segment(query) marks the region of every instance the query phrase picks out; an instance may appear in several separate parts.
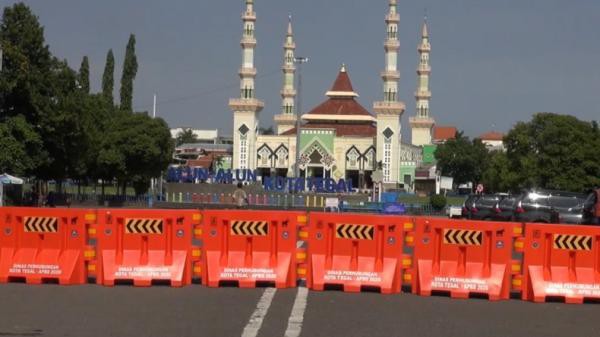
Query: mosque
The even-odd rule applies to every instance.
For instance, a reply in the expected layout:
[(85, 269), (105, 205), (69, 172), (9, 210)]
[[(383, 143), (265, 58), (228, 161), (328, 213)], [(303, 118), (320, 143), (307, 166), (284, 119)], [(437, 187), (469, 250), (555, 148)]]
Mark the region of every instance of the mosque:
[(229, 101), (229, 106), (233, 112), (233, 149), (232, 168), (256, 170), (260, 176), (305, 177), (317, 177), (352, 180), (352, 186), (366, 189), (371, 188), (374, 180), (383, 183), (385, 188), (414, 191), (416, 170), (423, 162), (424, 149), (432, 144), (432, 132), (435, 122), (429, 111), (430, 92), (429, 87), (430, 68), (429, 59), (431, 49), (426, 19), (422, 27), (421, 42), (418, 48), (420, 59), (417, 71), (418, 87), (415, 94), (416, 102), (415, 115), (409, 119), (412, 132), (412, 145), (401, 142), (401, 118), (405, 110), (405, 104), (398, 98), (398, 85), (400, 74), (397, 66), (400, 43), (398, 35), (399, 15), (397, 9), (397, 0), (389, 0), (389, 9), (385, 19), (387, 30), (384, 46), (385, 56), (385, 67), (381, 74), (383, 85), (381, 100), (373, 103), (371, 112), (357, 101), (358, 93), (354, 91), (347, 67), (343, 64), (326, 95), (327, 99), (308, 112), (303, 113), (297, 109), (295, 80), (296, 70), (295, 43), (291, 19), (288, 25), (284, 44), (282, 101), (280, 113), (275, 116), (276, 135), (259, 135), (259, 115), (265, 104), (256, 97), (255, 80), (257, 73), (254, 63), (254, 54), (257, 43), (255, 28), (257, 21), (254, 0), (245, 0), (246, 9), (243, 15), (242, 64), (239, 72), (241, 95)]

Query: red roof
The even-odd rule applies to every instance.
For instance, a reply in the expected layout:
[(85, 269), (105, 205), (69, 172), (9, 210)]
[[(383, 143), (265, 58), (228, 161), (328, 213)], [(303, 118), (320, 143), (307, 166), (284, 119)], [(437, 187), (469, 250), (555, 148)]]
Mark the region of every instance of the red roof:
[(316, 107), (307, 114), (322, 115), (361, 115), (372, 116), (370, 112), (368, 111), (353, 98), (331, 98)]
[[(320, 123), (308, 123), (304, 125), (303, 124), (302, 129), (334, 129), (338, 137), (350, 136), (357, 137), (375, 137), (377, 133), (377, 128), (370, 123), (368, 124), (356, 124)], [(282, 134), (284, 135), (293, 135), (297, 133), (295, 128), (288, 131)]]
[(504, 134), (499, 132), (493, 131), (482, 134), (482, 135), (479, 136), (479, 139), (483, 140), (498, 141), (502, 141), (504, 137)]
[[(357, 115), (372, 116), (370, 112), (364, 108), (361, 104), (357, 102), (353, 96), (336, 96), (333, 94), (327, 100), (310, 111), (308, 114), (315, 115)], [(348, 74), (344, 68), (342, 68), (331, 90), (333, 92), (345, 92), (354, 93)]]
[(215, 158), (215, 157), (213, 153), (209, 153), (209, 154), (203, 157), (201, 157), (195, 160), (187, 160), (186, 165), (191, 167), (195, 167), (210, 168)]
[(331, 91), (342, 92), (354, 92), (354, 90), (350, 79), (348, 74), (345, 69), (345, 67), (342, 67), (331, 89)]
[(451, 139), (455, 139), (456, 134), (457, 132), (457, 128), (455, 127), (436, 126), (435, 128), (434, 126), (434, 135), (433, 137), (435, 141), (445, 141)]

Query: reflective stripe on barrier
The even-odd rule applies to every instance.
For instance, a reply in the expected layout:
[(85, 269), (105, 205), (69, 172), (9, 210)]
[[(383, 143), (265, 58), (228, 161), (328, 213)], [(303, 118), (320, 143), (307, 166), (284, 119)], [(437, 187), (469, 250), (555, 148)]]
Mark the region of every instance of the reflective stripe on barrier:
[(0, 234), (0, 282), (24, 281), (29, 284), (39, 284), (47, 282), (58, 283), (62, 285), (82, 284), (87, 282), (87, 270), (86, 265), (89, 259), (93, 258), (93, 250), (88, 249), (88, 242), (87, 227), (95, 222), (95, 211), (79, 209), (34, 208), (5, 207), (0, 209), (0, 224), (2, 232)]
[[(400, 292), (402, 283), (404, 228), (412, 227), (411, 218), (405, 217), (341, 213), (310, 213), (306, 236), (306, 240), (308, 244), (307, 265), (307, 287), (314, 290), (324, 290), (326, 286), (341, 286), (346, 292), (359, 292), (364, 287), (375, 288), (386, 294)], [(404, 225), (411, 222), (411, 226)]]
[(454, 298), (466, 298), (474, 294), (487, 295), (490, 300), (509, 299), (511, 287), (511, 275), (520, 272), (520, 263), (515, 263), (512, 259), (513, 239), (520, 236), (522, 232), (520, 224), (495, 222), (455, 220), (419, 217), (416, 221), (415, 231), (413, 237), (414, 250), (413, 255), (412, 292), (420, 295), (427, 296), (436, 291), (447, 292)]
[(526, 224), (525, 228), (524, 253), (524, 277), (522, 298), (529, 301), (542, 302), (546, 301), (547, 297), (563, 298), (566, 303), (581, 303), (586, 299), (600, 299), (600, 228), (591, 226)]
[(111, 286), (120, 281), (131, 282), (136, 286), (150, 286), (154, 282), (168, 282), (175, 287), (191, 284), (193, 275), (193, 263), (200, 259), (199, 249), (192, 246), (194, 227), (200, 223), (201, 215), (199, 211), (191, 210), (123, 210), (113, 209), (98, 211), (98, 224), (95, 230), (97, 240), (96, 283)]
[(223, 282), (235, 282), (241, 287), (253, 287), (262, 282), (273, 285), (278, 288), (295, 287), (297, 282), (297, 263), (302, 262), (297, 253), (297, 244), (298, 232), (306, 221), (306, 214), (302, 212), (227, 210), (206, 210), (204, 214), (201, 233), (203, 245), (202, 276), (202, 284), (211, 287), (217, 287)]

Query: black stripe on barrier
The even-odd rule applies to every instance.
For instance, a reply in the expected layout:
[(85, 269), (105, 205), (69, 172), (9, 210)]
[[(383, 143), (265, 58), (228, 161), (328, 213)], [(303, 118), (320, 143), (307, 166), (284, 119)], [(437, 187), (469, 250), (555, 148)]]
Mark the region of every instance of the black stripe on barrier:
[(444, 244), (450, 244), (472, 246), (481, 246), (483, 239), (483, 231), (470, 230), (450, 229), (444, 229)]
[(565, 234), (554, 234), (554, 249), (565, 250), (587, 251), (592, 250), (592, 244), (593, 240), (592, 236), (573, 235)]
[(231, 235), (240, 236), (267, 236), (269, 232), (269, 227), (267, 221), (248, 221), (236, 220), (231, 222), (231, 229), (230, 231)]
[(374, 240), (374, 226), (367, 225), (351, 224), (337, 224), (336, 229), (336, 238), (341, 239), (364, 240)]
[(25, 217), (24, 226), (24, 232), (48, 233), (54, 233), (58, 232), (58, 219), (54, 217)]
[(163, 234), (163, 219), (126, 219), (125, 230), (127, 234)]

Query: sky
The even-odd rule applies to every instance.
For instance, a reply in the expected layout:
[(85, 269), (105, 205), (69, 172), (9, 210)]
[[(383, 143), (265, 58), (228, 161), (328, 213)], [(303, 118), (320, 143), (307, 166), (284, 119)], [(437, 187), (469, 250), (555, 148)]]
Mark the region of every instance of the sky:
[[(574, 115), (583, 120), (600, 120), (600, 0), (493, 0), (397, 0), (400, 16), (399, 95), (407, 108), (402, 118), (403, 139), (410, 140), (408, 118), (415, 115), (416, 72), (421, 23), (426, 12), (432, 46), (431, 113), (438, 125), (453, 125), (473, 137), (492, 130), (507, 132), (517, 121), (528, 121), (534, 112), (554, 112)], [(77, 70), (84, 55), (90, 57), (92, 90), (99, 91), (107, 51), (112, 47), (116, 58), (116, 94), (117, 98), (125, 47), (130, 33), (136, 34), (139, 68), (134, 89), (134, 108), (151, 112), (154, 93), (158, 96), (157, 114), (174, 127), (183, 126), (204, 129), (220, 129), (221, 135), (231, 135), (233, 116), (227, 105), (229, 98), (239, 96), (240, 41), (242, 30), (241, 14), (245, 7), (243, 0), (205, 0), (195, 1), (173, 0), (33, 0), (24, 2), (31, 7), (45, 29), (46, 41), (55, 55)], [(256, 65), (258, 72), (256, 95), (267, 103), (260, 115), (261, 126), (270, 126), (281, 105), (283, 45), (289, 13), (293, 16), (297, 55), (309, 57), (311, 61), (303, 67), (302, 107), (305, 112), (323, 101), (340, 68), (345, 63), (361, 104), (371, 111), (373, 102), (382, 98), (382, 81), (379, 74), (384, 68), (385, 17), (388, 0), (254, 0), (257, 16), (257, 36)], [(4, 7), (16, 1), (0, 0)]]

